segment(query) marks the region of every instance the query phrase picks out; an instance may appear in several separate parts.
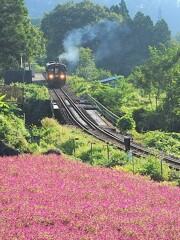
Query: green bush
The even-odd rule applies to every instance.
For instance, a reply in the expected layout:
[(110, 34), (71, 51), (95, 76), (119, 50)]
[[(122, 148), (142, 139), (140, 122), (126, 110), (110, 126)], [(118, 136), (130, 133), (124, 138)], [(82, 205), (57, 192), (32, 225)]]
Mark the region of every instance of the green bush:
[(169, 180), (175, 184), (173, 185), (180, 186), (180, 171), (178, 171), (174, 169), (172, 169), (170, 173)]
[(157, 113), (157, 112), (150, 111), (143, 108), (140, 108), (133, 111), (133, 118), (136, 124), (136, 130), (141, 133), (144, 132), (152, 130), (153, 131), (159, 129), (157, 128), (161, 128), (161, 121), (160, 117)]
[(117, 123), (117, 127), (123, 132), (128, 132), (126, 131), (131, 130), (135, 127), (135, 123), (134, 120), (130, 117), (126, 115), (118, 119)]
[(116, 151), (118, 152), (114, 152), (113, 156), (110, 157), (110, 158), (104, 166), (108, 167), (112, 167), (110, 168), (117, 166), (125, 166), (123, 165), (127, 164), (126, 154), (124, 152)]
[(27, 140), (30, 136), (30, 135), (25, 126), (23, 119), (21, 119), (16, 116), (12, 113), (8, 115), (2, 114), (0, 116), (0, 132), (1, 138), (4, 142), (10, 146), (20, 150), (21, 152), (26, 151), (28, 151), (28, 147), (29, 148)]
[(87, 163), (93, 164), (93, 161), (91, 157), (91, 151), (89, 150), (87, 151), (80, 152), (82, 153), (79, 155), (79, 159), (80, 158), (82, 162), (86, 162)]
[(24, 89), (24, 95), (25, 101), (29, 103), (30, 105), (30, 103), (33, 99), (36, 100), (43, 100), (50, 99), (50, 94), (49, 96), (48, 88), (46, 86), (35, 84), (16, 83), (12, 83), (11, 86), (15, 86), (20, 87)]
[(68, 155), (73, 155), (74, 150), (75, 152), (74, 148), (75, 150), (74, 141), (72, 139), (68, 139), (67, 141), (61, 144), (61, 149), (63, 152), (64, 153)]
[(166, 154), (170, 154), (176, 156), (174, 157), (179, 157), (180, 145), (179, 147), (180, 137), (180, 133), (169, 133), (158, 131), (150, 131), (141, 136), (141, 140), (146, 146), (157, 149), (161, 151)]
[[(151, 179), (155, 180), (156, 181), (168, 181), (169, 179), (170, 171), (169, 166), (165, 163), (161, 163), (161, 160), (157, 160), (157, 158), (153, 157), (148, 157), (144, 162), (142, 165), (142, 169), (140, 170), (140, 174), (143, 175), (147, 175), (151, 177)], [(161, 168), (162, 166), (162, 170)]]

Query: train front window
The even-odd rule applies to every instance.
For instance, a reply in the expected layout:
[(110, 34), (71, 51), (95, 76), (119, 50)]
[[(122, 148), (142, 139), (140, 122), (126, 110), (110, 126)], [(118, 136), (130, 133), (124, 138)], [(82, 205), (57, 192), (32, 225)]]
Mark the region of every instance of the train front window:
[(54, 71), (55, 69), (55, 74), (58, 74), (59, 72), (59, 68), (55, 68)]

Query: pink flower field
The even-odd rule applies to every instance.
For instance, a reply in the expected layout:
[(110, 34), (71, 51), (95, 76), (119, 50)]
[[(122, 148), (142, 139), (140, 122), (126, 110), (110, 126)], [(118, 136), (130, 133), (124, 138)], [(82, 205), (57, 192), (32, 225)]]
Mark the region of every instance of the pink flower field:
[(58, 240), (118, 240), (138, 239), (145, 240), (158, 240), (162, 239), (171, 240), (180, 239), (180, 188), (153, 182), (145, 178), (131, 174), (124, 173), (109, 169), (91, 166), (77, 161), (69, 160), (64, 157), (51, 154), (52, 155), (24, 155), (16, 157), (12, 157), (0, 158), (0, 240), (20, 240), (24, 239), (31, 240), (43, 240), (47, 239)]

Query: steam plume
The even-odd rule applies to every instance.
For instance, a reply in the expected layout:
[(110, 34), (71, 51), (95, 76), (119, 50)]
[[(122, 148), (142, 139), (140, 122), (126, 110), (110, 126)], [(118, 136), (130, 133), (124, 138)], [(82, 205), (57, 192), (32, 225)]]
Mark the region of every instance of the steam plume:
[(120, 52), (120, 54), (123, 54), (123, 50), (121, 42), (121, 36), (123, 32), (123, 38), (125, 35), (125, 33), (129, 34), (129, 30), (124, 25), (123, 27), (119, 25), (115, 22), (104, 19), (94, 25), (90, 25), (84, 26), (85, 27), (79, 29), (75, 29), (72, 31), (68, 33), (63, 42), (63, 44), (65, 52), (61, 55), (59, 57), (60, 60), (64, 60), (68, 62), (68, 68), (75, 68), (78, 63), (79, 59), (79, 51), (80, 47), (87, 47), (89, 43), (90, 44), (95, 41), (96, 43), (95, 60), (100, 62), (103, 58), (107, 58), (113, 56), (114, 52)]
[(63, 42), (63, 45), (65, 52), (58, 57), (60, 58), (58, 59), (67, 61), (71, 67), (72, 68), (73, 68), (78, 64), (79, 58), (79, 51), (80, 47), (89, 42), (94, 40), (97, 33), (94, 31), (94, 27), (90, 25), (84, 27), (79, 29), (75, 29), (68, 33)]

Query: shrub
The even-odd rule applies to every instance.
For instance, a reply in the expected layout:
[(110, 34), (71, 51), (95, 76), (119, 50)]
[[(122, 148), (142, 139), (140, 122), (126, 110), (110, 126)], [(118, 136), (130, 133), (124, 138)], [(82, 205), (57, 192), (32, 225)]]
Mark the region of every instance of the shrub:
[(30, 135), (26, 128), (25, 129), (24, 121), (16, 116), (12, 113), (7, 116), (8, 115), (2, 114), (0, 116), (0, 133), (1, 137), (6, 144), (10, 145), (10, 146), (20, 150), (21, 151), (28, 151), (28, 144), (27, 140), (30, 136)]
[(129, 131), (127, 130), (131, 130), (135, 127), (135, 123), (134, 120), (130, 117), (126, 115), (124, 116), (119, 119), (118, 120), (117, 125), (120, 130), (124, 132)]
[(158, 131), (151, 131), (146, 133), (142, 136), (141, 140), (146, 146), (155, 148), (159, 150), (164, 152), (164, 153), (173, 155), (177, 157), (179, 157), (179, 148), (180, 134), (178, 133), (169, 133)]
[(74, 143), (72, 139), (68, 139), (67, 141), (61, 144), (61, 149), (63, 152), (64, 153), (70, 155), (72, 155), (74, 151), (75, 148)]
[[(148, 157), (144, 163), (142, 165), (142, 169), (140, 170), (140, 174), (145, 175), (152, 177), (150, 178), (156, 181), (160, 181), (169, 180), (169, 176), (170, 172), (169, 167), (166, 163), (161, 163), (161, 161), (156, 159), (155, 157)], [(162, 165), (162, 169), (161, 168)], [(162, 172), (160, 171), (162, 170)]]

